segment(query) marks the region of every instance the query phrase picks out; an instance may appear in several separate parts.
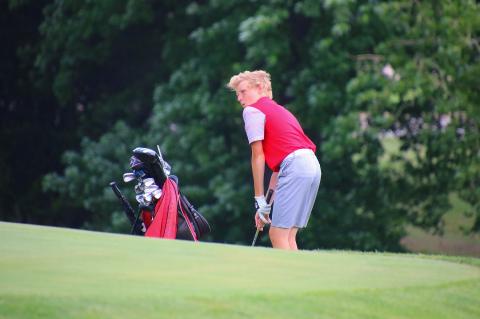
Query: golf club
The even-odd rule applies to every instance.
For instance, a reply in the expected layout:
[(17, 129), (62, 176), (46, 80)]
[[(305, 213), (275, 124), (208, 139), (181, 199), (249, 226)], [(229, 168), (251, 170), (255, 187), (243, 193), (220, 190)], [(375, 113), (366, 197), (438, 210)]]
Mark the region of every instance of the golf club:
[[(114, 193), (120, 201), (129, 220), (132, 224), (132, 229), (131, 233), (140, 234), (142, 233), (137, 224), (135, 217), (135, 212), (126, 198), (120, 190), (116, 183), (117, 182), (111, 181), (110, 185)], [(137, 218), (138, 220), (138, 215)]]
[(162, 190), (160, 189), (158, 189), (154, 191), (153, 190), (152, 194), (154, 198), (159, 199), (162, 195)]
[(128, 183), (129, 182), (135, 179), (137, 177), (132, 173), (125, 173), (124, 175), (123, 173), (123, 178), (124, 182)]
[[(268, 204), (271, 204), (271, 200), (273, 196), (274, 191), (273, 189), (269, 189), (267, 193), (266, 200)], [(258, 227), (257, 229), (253, 239), (252, 244), (251, 246), (254, 247), (259, 234), (260, 230)]]
[(143, 184), (146, 186), (156, 185), (154, 179), (152, 178), (146, 178), (144, 179), (143, 180)]
[(151, 193), (156, 190), (160, 188), (156, 185), (154, 184), (152, 185), (146, 186), (144, 189), (144, 193)]

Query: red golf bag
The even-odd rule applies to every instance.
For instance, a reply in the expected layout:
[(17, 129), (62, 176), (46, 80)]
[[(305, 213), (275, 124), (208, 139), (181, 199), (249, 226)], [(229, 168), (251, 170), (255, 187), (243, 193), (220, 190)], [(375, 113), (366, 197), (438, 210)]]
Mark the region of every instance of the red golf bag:
[(178, 178), (170, 173), (171, 167), (163, 159), (159, 150), (158, 154), (147, 148), (136, 148), (130, 161), (132, 172), (124, 173), (124, 182), (137, 181), (135, 186), (136, 198), (139, 204), (136, 215), (128, 202), (114, 181), (110, 184), (113, 190), (122, 203), (125, 212), (132, 225), (131, 233), (148, 237), (192, 240), (196, 241), (202, 236), (211, 231), (210, 227), (206, 219), (194, 208), (183, 194), (179, 191)]

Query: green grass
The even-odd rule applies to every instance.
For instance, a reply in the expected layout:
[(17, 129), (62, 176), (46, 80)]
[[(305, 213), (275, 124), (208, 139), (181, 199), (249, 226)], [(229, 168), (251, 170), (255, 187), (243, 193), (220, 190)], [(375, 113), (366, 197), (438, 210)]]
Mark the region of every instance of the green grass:
[(311, 251), (289, 252), (270, 249), (218, 244), (160, 240), (120, 235), (7, 223), (0, 223), (0, 318), (250, 318), (480, 318), (480, 260), (473, 258), (432, 257), (417, 255), (368, 253), (333, 251)]

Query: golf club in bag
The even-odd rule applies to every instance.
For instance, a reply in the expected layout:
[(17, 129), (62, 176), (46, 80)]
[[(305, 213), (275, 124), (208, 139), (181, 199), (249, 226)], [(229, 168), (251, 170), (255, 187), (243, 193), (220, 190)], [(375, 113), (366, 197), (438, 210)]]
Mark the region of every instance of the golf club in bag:
[(177, 177), (171, 174), (171, 166), (163, 158), (159, 147), (157, 146), (158, 154), (151, 149), (140, 147), (134, 149), (130, 161), (131, 172), (127, 172), (123, 176), (124, 182), (138, 181), (134, 187), (138, 204), (136, 213), (115, 182), (110, 183), (111, 188), (121, 203), (128, 219), (132, 225), (131, 234), (172, 239), (197, 240), (202, 236), (210, 232), (211, 228), (206, 219), (202, 216), (179, 190), (179, 182)]

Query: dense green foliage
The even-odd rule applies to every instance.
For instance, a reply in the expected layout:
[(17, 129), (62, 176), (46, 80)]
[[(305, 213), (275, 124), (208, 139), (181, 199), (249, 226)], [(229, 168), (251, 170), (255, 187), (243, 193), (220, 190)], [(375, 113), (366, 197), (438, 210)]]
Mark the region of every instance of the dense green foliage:
[[(49, 194), (53, 219), (43, 215), (30, 216), (24, 220), (114, 231), (125, 231), (127, 222), (107, 185), (110, 180), (118, 180), (127, 168), (130, 150), (139, 145), (154, 148), (158, 143), (181, 181), (182, 189), (210, 221), (214, 229), (210, 240), (233, 243), (250, 241), (253, 232), (249, 148), (244, 134), (240, 107), (225, 86), (231, 76), (246, 69), (264, 69), (271, 72), (275, 99), (296, 114), (308, 134), (318, 146), (318, 156), (323, 169), (322, 183), (309, 228), (301, 233), (301, 246), (306, 248), (329, 247), (375, 250), (399, 250), (399, 241), (407, 224), (442, 231), (442, 217), (449, 207), (448, 195), (454, 192), (471, 205), (476, 221), (471, 231), (480, 231), (480, 142), (478, 109), (480, 80), (480, 8), (475, 1), (443, 1), (439, 2), (326, 0), (322, 1), (179, 1), (47, 1), (39, 27), (40, 34), (31, 41), (19, 42), (19, 57), (30, 73), (27, 79), (35, 82), (35, 89), (46, 97), (45, 105), (65, 114), (63, 119), (73, 118), (59, 136), (50, 125), (44, 127), (46, 136), (70, 142), (61, 146), (63, 170), (58, 163), (58, 156), (54, 156), (55, 171), (43, 178), (44, 189)], [(395, 131), (401, 151), (389, 154), (386, 142), (389, 131)], [(10, 0), (11, 15), (20, 15), (31, 3)], [(1, 216), (10, 220), (19, 219), (8, 211)], [(440, 125), (440, 119), (449, 119), (449, 125)], [(359, 120), (368, 117), (368, 125)], [(421, 129), (414, 128), (421, 121)]]

